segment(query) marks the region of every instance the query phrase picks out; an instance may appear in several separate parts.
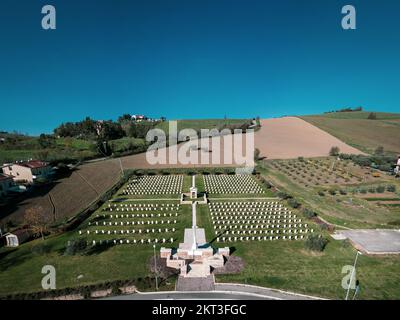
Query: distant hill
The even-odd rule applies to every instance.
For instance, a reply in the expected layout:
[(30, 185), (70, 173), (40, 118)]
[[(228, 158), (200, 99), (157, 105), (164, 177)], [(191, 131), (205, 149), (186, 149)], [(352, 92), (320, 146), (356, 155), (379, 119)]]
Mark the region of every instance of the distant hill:
[(335, 136), (348, 144), (368, 153), (373, 153), (376, 148), (380, 146), (384, 147), (385, 151), (396, 153), (400, 153), (400, 113), (394, 113), (374, 112), (376, 119), (374, 120), (367, 119), (371, 112), (362, 111), (360, 112), (338, 112), (319, 115), (300, 116), (300, 118)]

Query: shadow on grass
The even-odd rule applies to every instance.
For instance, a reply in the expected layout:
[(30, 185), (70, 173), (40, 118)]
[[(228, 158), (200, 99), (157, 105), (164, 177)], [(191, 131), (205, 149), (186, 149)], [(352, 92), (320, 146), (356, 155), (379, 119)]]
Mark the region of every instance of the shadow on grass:
[(85, 251), (85, 255), (97, 255), (102, 253), (106, 251), (115, 245), (113, 243), (109, 243), (107, 244), (95, 245), (88, 248), (86, 252)]
[(31, 252), (26, 250), (16, 254), (10, 257), (9, 255), (16, 252), (19, 249), (14, 249), (1, 253), (0, 258), (0, 271), (2, 272), (6, 270), (11, 267), (14, 267), (24, 262), (30, 258), (31, 258)]

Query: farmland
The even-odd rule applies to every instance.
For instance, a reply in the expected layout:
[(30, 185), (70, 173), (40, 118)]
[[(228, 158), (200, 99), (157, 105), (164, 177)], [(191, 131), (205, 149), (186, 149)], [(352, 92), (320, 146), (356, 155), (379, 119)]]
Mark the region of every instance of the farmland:
[(399, 181), (384, 173), (376, 175), (377, 171), (360, 167), (346, 160), (339, 160), (332, 158), (284, 160), (263, 161), (268, 179), (311, 207), (329, 222), (341, 227), (364, 228), (392, 228), (399, 225), (398, 211), (393, 207), (378, 205), (378, 201), (366, 201), (366, 195), (373, 193), (375, 197), (393, 200), (398, 199)]
[(336, 138), (332, 135), (298, 118), (292, 117), (285, 117), (274, 119), (261, 119), (261, 128), (255, 134), (255, 147), (260, 150), (260, 155), (269, 159), (289, 159), (296, 158), (301, 156), (306, 157), (317, 157), (328, 156), (331, 148), (337, 146), (343, 153), (356, 154), (363, 154), (359, 150), (350, 146)]
[(376, 113), (376, 120), (372, 120), (368, 119), (369, 112), (340, 112), (321, 115), (303, 116), (300, 118), (327, 132), (350, 145), (363, 151), (369, 153), (373, 153), (376, 148), (381, 146), (388, 152), (400, 153), (400, 140), (397, 138), (400, 131), (400, 114), (392, 113)]

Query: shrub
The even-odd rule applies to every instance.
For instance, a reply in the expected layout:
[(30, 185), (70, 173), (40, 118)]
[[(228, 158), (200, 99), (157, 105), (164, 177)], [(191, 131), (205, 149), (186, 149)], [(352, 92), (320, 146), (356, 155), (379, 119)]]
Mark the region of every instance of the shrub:
[(367, 193), (367, 190), (363, 188), (359, 190), (360, 193), (365, 194)]
[(309, 219), (314, 217), (317, 216), (317, 213), (312, 210), (311, 210), (307, 208), (306, 207), (303, 211), (304, 216), (307, 218), (309, 218)]
[(329, 155), (332, 156), (338, 156), (340, 151), (339, 147), (335, 146), (333, 146), (330, 150)]
[(387, 191), (390, 192), (396, 192), (396, 186), (394, 185), (388, 185), (386, 188)]
[(311, 235), (306, 239), (305, 243), (305, 247), (310, 250), (322, 252), (325, 248), (329, 240), (321, 235), (314, 234), (316, 235)]
[(319, 191), (318, 194), (320, 196), (325, 196), (325, 193), (323, 191)]
[(65, 255), (73, 255), (84, 252), (85, 251), (87, 247), (87, 243), (86, 240), (82, 239), (78, 239), (76, 240), (72, 240), (68, 241), (65, 252)]
[(297, 200), (293, 198), (289, 198), (288, 201), (288, 205), (293, 208), (295, 208), (295, 209), (300, 207), (301, 205)]
[(347, 191), (343, 189), (341, 189), (340, 192), (341, 195), (347, 195)]
[(372, 187), (368, 189), (368, 192), (371, 193), (375, 193), (376, 191), (376, 189)]
[(329, 194), (333, 196), (336, 195), (336, 190), (332, 189), (330, 189), (329, 192)]
[(386, 186), (379, 186), (376, 188), (376, 192), (379, 193), (384, 193), (386, 188), (384, 187)]
[(292, 198), (292, 196), (284, 192), (278, 192), (277, 195), (278, 197), (284, 200)]
[(112, 293), (113, 295), (117, 295), (121, 294), (121, 289), (120, 291), (118, 283), (114, 282), (112, 285)]

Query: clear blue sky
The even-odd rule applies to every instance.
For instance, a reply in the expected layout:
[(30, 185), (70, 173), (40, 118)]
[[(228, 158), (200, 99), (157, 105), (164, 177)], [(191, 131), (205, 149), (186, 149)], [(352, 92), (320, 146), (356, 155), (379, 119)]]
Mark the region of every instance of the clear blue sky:
[[(360, 1), (304, 0), (257, 1), (253, 0), (63, 0), (0, 0), (0, 107), (3, 112), (0, 119), (0, 130), (15, 130), (32, 134), (49, 132), (62, 122), (79, 120), (87, 116), (97, 119), (115, 119), (122, 113), (143, 114), (156, 117), (165, 116), (169, 119), (235, 117), (268, 117), (289, 114), (313, 114), (337, 108), (363, 106), (369, 110), (400, 112), (400, 2), (395, 0), (364, 0)], [(46, 4), (54, 4), (57, 10), (57, 31), (45, 31), (41, 29), (41, 7)], [(341, 7), (352, 3), (357, 9), (357, 31), (344, 31), (341, 27)]]

